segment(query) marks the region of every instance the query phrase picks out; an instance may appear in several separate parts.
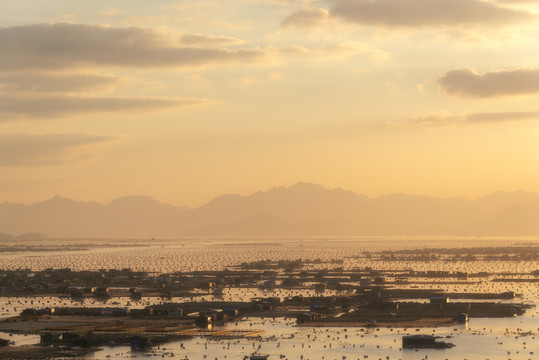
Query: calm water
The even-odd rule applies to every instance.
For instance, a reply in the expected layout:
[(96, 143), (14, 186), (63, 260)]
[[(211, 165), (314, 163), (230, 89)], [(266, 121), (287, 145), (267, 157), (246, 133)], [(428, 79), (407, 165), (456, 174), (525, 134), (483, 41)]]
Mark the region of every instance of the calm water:
[[(270, 355), (270, 359), (336, 360), (349, 359), (511, 359), (536, 359), (539, 352), (539, 342), (536, 336), (519, 336), (512, 332), (518, 329), (537, 332), (538, 321), (536, 312), (524, 317), (498, 320), (484, 319), (473, 319), (467, 327), (461, 326), (446, 328), (424, 328), (419, 332), (414, 329), (381, 329), (377, 331), (354, 328), (319, 328), (295, 327), (295, 320), (271, 319), (240, 322), (236, 325), (230, 323), (228, 327), (264, 329), (266, 332), (262, 340), (227, 340), (215, 341), (200, 339), (174, 342), (145, 353), (132, 353), (129, 347), (107, 347), (86, 358), (91, 359), (103, 359), (108, 356), (119, 359), (164, 357), (169, 358), (206, 360), (239, 359), (255, 351)], [(417, 351), (401, 348), (401, 335), (417, 333), (436, 335), (449, 338), (444, 341), (455, 343), (456, 347), (443, 350), (421, 349)]]
[[(412, 269), (417, 271), (438, 270), (475, 272), (483, 271), (492, 272), (529, 272), (538, 268), (537, 262), (463, 262), (449, 263), (427, 262), (379, 262), (353, 258), (363, 255), (365, 251), (401, 250), (406, 249), (507, 246), (519, 243), (538, 244), (539, 240), (526, 238), (514, 239), (495, 238), (491, 239), (459, 238), (414, 239), (376, 238), (288, 239), (201, 239), (107, 241), (99, 240), (91, 241), (83, 240), (88, 246), (88, 250), (60, 251), (29, 251), (0, 253), (0, 269), (22, 269), (43, 270), (47, 268), (70, 268), (77, 270), (119, 269), (128, 268), (137, 271), (142, 271), (166, 273), (178, 271), (213, 270), (222, 270), (242, 263), (269, 259), (274, 260), (319, 259), (323, 260), (344, 259), (345, 263), (334, 266), (346, 269), (369, 266), (375, 269)], [(55, 245), (69, 245), (77, 242), (67, 241), (52, 241)]]

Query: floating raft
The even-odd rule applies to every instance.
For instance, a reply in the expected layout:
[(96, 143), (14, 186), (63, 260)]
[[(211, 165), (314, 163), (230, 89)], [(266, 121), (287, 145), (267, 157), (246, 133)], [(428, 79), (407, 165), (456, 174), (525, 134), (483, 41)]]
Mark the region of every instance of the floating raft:
[(158, 321), (138, 321), (132, 322), (127, 321), (123, 322), (96, 322), (74, 323), (68, 325), (64, 324), (56, 326), (44, 326), (40, 328), (35, 328), (29, 331), (25, 331), (26, 333), (43, 334), (51, 333), (54, 334), (65, 333), (84, 334), (90, 332), (97, 334), (139, 335), (167, 336), (165, 335), (188, 336), (211, 337), (238, 338), (250, 338), (260, 336), (266, 331), (257, 329), (242, 330), (222, 328), (202, 329), (189, 324), (176, 323), (165, 323)]

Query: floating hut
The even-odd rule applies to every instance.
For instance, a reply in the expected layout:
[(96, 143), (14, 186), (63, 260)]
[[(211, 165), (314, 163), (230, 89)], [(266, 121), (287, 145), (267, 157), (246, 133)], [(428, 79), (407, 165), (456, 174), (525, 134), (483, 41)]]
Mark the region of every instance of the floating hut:
[(148, 338), (139, 336), (134, 336), (130, 338), (131, 348), (136, 349), (144, 349), (150, 346), (150, 342)]
[(454, 317), (454, 321), (455, 320), (459, 323), (464, 324), (468, 322), (468, 314), (466, 313), (460, 313)]
[(435, 340), (439, 338), (431, 335), (408, 335), (402, 337), (402, 348), (433, 348), (437, 349), (450, 348), (456, 345)]

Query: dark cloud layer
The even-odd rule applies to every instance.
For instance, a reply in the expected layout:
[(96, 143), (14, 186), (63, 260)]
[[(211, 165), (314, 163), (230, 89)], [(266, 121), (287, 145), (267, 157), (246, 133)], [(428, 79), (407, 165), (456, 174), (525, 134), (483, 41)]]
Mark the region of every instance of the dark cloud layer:
[(54, 24), (39, 24), (9, 27), (0, 29), (0, 69), (6, 71), (17, 69), (65, 69), (79, 67), (112, 66), (122, 66), (147, 68), (200, 66), (213, 63), (255, 61), (264, 57), (265, 53), (262, 49), (243, 49), (235, 50), (193, 47), (181, 47), (179, 39), (175, 43), (166, 36), (150, 29), (134, 27), (122, 28), (66, 23), (56, 23)]
[(494, 3), (477, 0), (333, 0), (330, 10), (331, 15), (339, 17), (350, 22), (367, 25), (378, 25), (404, 27), (469, 25), (474, 24), (495, 26), (525, 21), (533, 19), (533, 15), (522, 10), (511, 9), (502, 7)]
[(438, 83), (442, 89), (448, 93), (479, 98), (488, 98), (500, 96), (521, 95), (539, 93), (539, 70), (531, 69), (518, 69), (510, 71), (493, 71), (482, 74), (478, 74), (475, 70), (468, 68), (463, 68), (450, 71), (438, 79)]
[(92, 156), (92, 148), (121, 139), (116, 136), (100, 135), (80, 133), (69, 133), (67, 134), (0, 134), (0, 166), (26, 166), (47, 165), (67, 162), (87, 158)]

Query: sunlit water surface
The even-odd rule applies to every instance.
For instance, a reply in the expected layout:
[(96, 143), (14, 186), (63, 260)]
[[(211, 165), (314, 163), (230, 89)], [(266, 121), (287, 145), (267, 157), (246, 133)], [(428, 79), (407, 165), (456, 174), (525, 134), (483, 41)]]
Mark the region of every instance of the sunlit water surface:
[[(468, 326), (454, 326), (447, 328), (402, 329), (322, 328), (296, 327), (294, 319), (244, 319), (225, 326), (240, 329), (246, 328), (266, 330), (262, 338), (250, 339), (211, 340), (200, 338), (169, 343), (145, 352), (136, 352), (125, 346), (105, 347), (85, 358), (92, 359), (172, 358), (209, 360), (240, 359), (254, 352), (270, 355), (269, 360), (280, 359), (317, 360), (387, 359), (539, 359), (539, 314), (536, 306), (522, 317), (497, 319), (471, 319)], [(0, 268), (41, 270), (49, 268), (69, 268), (76, 270), (124, 269), (162, 273), (179, 271), (220, 270), (233, 267), (242, 263), (263, 260), (330, 259), (344, 259), (344, 264), (334, 265), (348, 269), (369, 267), (381, 270), (413, 269), (417, 271), (440, 270), (444, 271), (529, 273), (539, 268), (538, 262), (492, 261), (462, 262), (383, 262), (366, 259), (361, 256), (367, 251), (433, 248), (503, 246), (519, 243), (537, 243), (535, 239), (421, 238), (394, 239), (388, 238), (351, 238), (318, 239), (215, 239), (133, 240), (131, 246), (104, 245), (102, 241), (95, 241), (99, 246), (91, 246), (86, 250), (43, 252), (31, 251), (0, 254)], [(458, 292), (493, 292), (514, 291), (524, 296), (520, 301), (538, 304), (539, 292), (536, 283), (512, 282), (470, 284), (464, 283), (447, 286), (432, 284), (415, 286)], [(14, 316), (26, 307), (81, 306), (71, 300), (54, 297), (28, 297), (10, 298), (0, 297), (1, 317)], [(418, 333), (438, 335), (455, 344), (454, 348), (442, 350), (421, 349), (417, 350), (401, 349), (401, 335)], [(257, 288), (225, 289), (222, 300), (245, 300), (255, 296), (268, 296), (313, 295), (307, 290), (261, 290)], [(107, 305), (137, 308), (162, 302), (159, 298), (145, 298), (135, 303), (128, 298), (112, 298)], [(38, 343), (39, 337), (9, 334), (11, 340), (20, 345)], [(215, 300), (213, 295), (208, 294), (194, 299), (172, 298), (173, 302)], [(83, 306), (102, 307), (103, 303), (87, 299)], [(334, 291), (328, 290), (325, 295), (335, 295)]]

